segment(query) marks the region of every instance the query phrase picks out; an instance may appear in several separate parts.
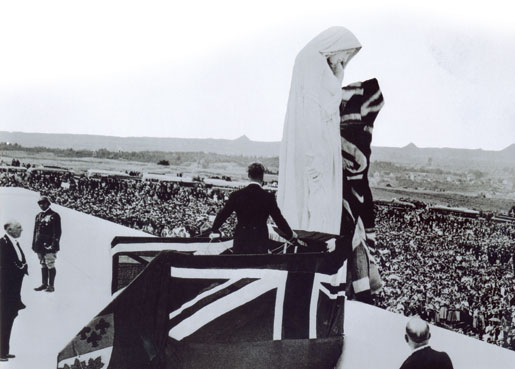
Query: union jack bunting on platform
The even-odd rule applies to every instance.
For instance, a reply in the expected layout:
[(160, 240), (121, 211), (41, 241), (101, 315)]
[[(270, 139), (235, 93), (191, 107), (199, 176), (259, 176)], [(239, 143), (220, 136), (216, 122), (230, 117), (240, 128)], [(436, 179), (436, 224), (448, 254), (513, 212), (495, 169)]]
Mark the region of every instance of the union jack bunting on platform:
[(190, 255), (164, 250), (149, 263), (142, 273), (120, 292), (118, 296), (83, 329), (58, 356), (58, 368), (107, 368), (111, 369), (172, 368), (333, 368), (342, 352), (346, 254), (343, 249), (334, 253), (309, 253), (285, 255)]

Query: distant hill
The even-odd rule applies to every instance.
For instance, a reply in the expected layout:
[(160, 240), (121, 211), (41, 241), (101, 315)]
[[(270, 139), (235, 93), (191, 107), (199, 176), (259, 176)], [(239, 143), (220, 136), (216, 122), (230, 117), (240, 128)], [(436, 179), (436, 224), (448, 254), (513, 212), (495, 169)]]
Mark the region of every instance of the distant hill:
[(235, 140), (221, 139), (198, 139), (176, 138), (138, 137), (124, 137), (77, 134), (57, 134), (10, 132), (0, 131), (0, 142), (16, 143), (26, 147), (34, 147), (39, 146), (64, 149), (71, 148), (78, 150), (82, 149), (91, 150), (106, 149), (112, 151), (136, 151), (193, 152), (209, 152), (230, 155), (261, 156), (267, 157), (278, 156), (280, 144), (279, 142), (265, 142), (251, 141), (245, 135)]
[[(12, 132), (0, 131), (0, 142), (17, 143), (22, 146), (29, 147), (34, 147), (38, 146), (64, 149), (71, 148), (75, 149), (98, 150), (103, 148), (112, 151), (129, 151), (200, 152), (230, 155), (236, 155), (270, 157), (278, 157), (280, 150), (280, 142), (266, 142), (252, 141), (245, 136), (233, 140), (223, 139), (196, 139), (174, 138), (138, 137), (125, 137), (73, 134), (55, 134)], [(439, 167), (484, 169), (509, 168), (515, 167), (515, 143), (502, 150), (497, 151), (445, 148), (420, 148), (411, 143), (403, 148), (387, 147), (373, 147), (372, 154), (372, 161), (383, 161), (413, 165), (419, 165)]]
[(467, 167), (478, 169), (491, 169), (511, 167), (515, 167), (515, 143), (502, 150), (498, 151), (493, 151), (478, 149), (433, 148), (418, 148), (415, 144), (411, 143), (403, 148), (383, 147), (373, 147), (372, 155), (372, 159), (375, 160), (417, 165), (421, 165), (439, 167), (450, 167), (454, 168)]

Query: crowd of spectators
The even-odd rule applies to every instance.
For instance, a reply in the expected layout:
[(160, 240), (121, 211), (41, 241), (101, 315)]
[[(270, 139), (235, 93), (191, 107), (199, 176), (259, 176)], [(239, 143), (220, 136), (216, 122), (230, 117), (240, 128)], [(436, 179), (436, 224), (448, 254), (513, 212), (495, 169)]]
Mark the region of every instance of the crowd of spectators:
[[(143, 181), (139, 179), (123, 179), (107, 177), (89, 178), (84, 175), (77, 177), (67, 173), (34, 173), (17, 174), (7, 173), (0, 174), (0, 186), (15, 186), (29, 189), (50, 197), (57, 204), (89, 214), (157, 236), (168, 237), (174, 236), (183, 237), (195, 237), (208, 230), (210, 223), (226, 200), (227, 192), (218, 188), (209, 188), (200, 182), (186, 185), (180, 183)], [(235, 220), (233, 215), (224, 225), (221, 230), (224, 236), (232, 236)]]
[(440, 214), (426, 208), (417, 209), (376, 206), (376, 227), (377, 231), (376, 256), (385, 285), (376, 300), (377, 305), (391, 311), (409, 316), (416, 314), (437, 325), (463, 333), (491, 343), (515, 350), (515, 284), (513, 259), (515, 251), (515, 225), (512, 221), (504, 223), (480, 218), (471, 218)]
[[(514, 274), (515, 242), (515, 222), (497, 223), (491, 219), (461, 217), (436, 213), (424, 207), (414, 209), (376, 204), (377, 241), (373, 253), (377, 260), (385, 285), (375, 300), (377, 305), (390, 311), (407, 315), (417, 314), (434, 324), (515, 350), (515, 281)], [(211, 222), (228, 197), (228, 191), (209, 187), (201, 183), (185, 184), (169, 182), (146, 182), (138, 179), (98, 178), (79, 177), (66, 173), (43, 174), (35, 172), (30, 174), (0, 173), (0, 187), (13, 186), (26, 188), (48, 196), (61, 205), (159, 236), (195, 237), (209, 230)], [(222, 228), (224, 235), (231, 237), (236, 222), (233, 216)]]

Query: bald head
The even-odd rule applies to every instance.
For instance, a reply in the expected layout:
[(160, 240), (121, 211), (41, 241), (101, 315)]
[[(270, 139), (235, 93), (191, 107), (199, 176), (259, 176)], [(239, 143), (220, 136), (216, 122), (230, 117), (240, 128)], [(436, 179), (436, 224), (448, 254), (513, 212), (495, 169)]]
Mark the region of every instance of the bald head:
[(410, 319), (406, 326), (406, 339), (410, 344), (410, 340), (415, 347), (427, 344), (430, 338), (430, 332), (428, 323), (423, 320), (418, 316)]
[(14, 238), (19, 238), (21, 234), (22, 230), (22, 226), (21, 225), (18, 221), (12, 220), (7, 220), (9, 221), (5, 222), (4, 227), (5, 230), (8, 235)]

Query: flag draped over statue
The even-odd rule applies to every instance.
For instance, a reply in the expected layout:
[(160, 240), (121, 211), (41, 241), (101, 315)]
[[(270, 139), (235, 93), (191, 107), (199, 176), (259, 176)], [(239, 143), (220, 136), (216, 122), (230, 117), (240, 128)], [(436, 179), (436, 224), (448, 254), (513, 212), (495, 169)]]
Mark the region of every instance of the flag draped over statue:
[(343, 99), (340, 105), (340, 124), (343, 172), (343, 205), (341, 229), (341, 234), (352, 238), (353, 255), (349, 258), (348, 279), (353, 281), (349, 286), (349, 294), (363, 301), (370, 301), (370, 293), (378, 290), (381, 286), (380, 278), (369, 248), (375, 244), (375, 228), (373, 202), (372, 195), (368, 180), (368, 172), (370, 164), (372, 132), (375, 120), (384, 103), (382, 94), (376, 78), (362, 82), (354, 83), (343, 88)]

